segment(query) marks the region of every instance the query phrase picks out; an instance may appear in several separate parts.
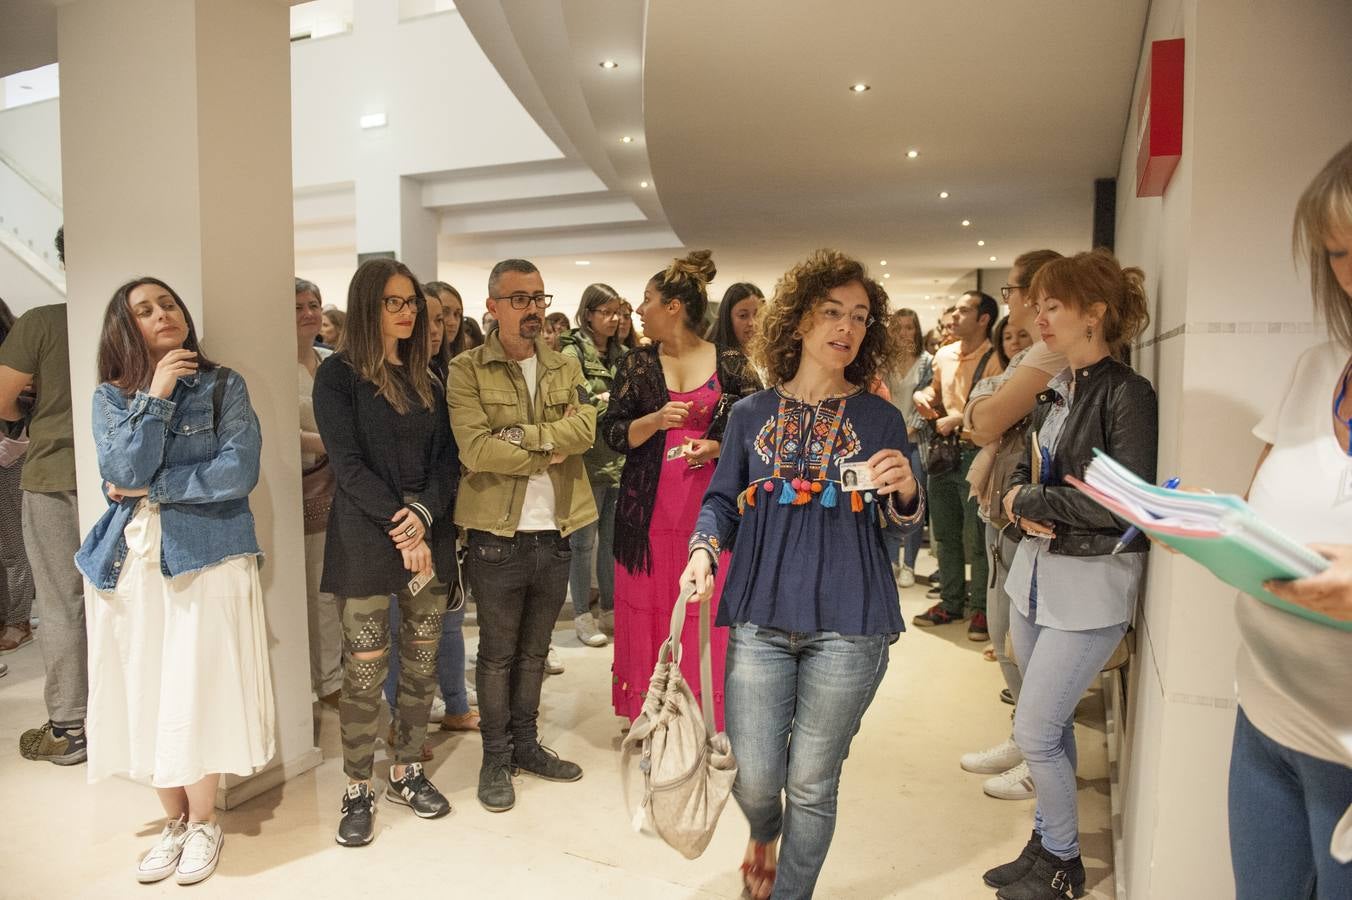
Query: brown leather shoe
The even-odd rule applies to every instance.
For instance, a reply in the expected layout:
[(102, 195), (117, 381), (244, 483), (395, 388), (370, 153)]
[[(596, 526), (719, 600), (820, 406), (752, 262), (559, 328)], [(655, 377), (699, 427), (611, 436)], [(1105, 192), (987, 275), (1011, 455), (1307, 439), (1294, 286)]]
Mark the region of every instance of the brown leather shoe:
[(0, 655), (13, 652), (34, 640), (31, 624), (26, 623), (6, 626), (0, 634)]
[(464, 714), (457, 715), (447, 714), (443, 719), (440, 726), (441, 731), (462, 732), (479, 731), (480, 718), (477, 712), (471, 710)]

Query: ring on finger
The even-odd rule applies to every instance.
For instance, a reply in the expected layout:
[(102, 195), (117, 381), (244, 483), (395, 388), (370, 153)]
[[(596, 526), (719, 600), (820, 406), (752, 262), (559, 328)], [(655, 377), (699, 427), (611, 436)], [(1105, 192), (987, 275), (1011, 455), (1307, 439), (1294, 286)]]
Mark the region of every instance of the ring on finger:
[(411, 525), (405, 529), (404, 534), (409, 537), (414, 537), (417, 533), (417, 529), (415, 525)]

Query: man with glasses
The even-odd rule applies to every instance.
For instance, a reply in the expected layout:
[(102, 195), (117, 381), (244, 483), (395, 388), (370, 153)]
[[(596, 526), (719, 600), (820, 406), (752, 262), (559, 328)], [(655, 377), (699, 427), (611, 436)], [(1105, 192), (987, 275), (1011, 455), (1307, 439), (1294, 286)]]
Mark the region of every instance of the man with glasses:
[(593, 443), (597, 410), (586, 402), (586, 385), (577, 360), (550, 349), (541, 332), (551, 298), (534, 263), (512, 258), (498, 263), (489, 275), (487, 307), (498, 323), (483, 345), (458, 355), (451, 364), (447, 394), (452, 425), (463, 468), (454, 521), (468, 533), (466, 575), (476, 603), (480, 636), (476, 674), (484, 753), (477, 798), (488, 811), (503, 812), (515, 806), (512, 774), (522, 771), (550, 781), (577, 781), (583, 771), (540, 744), (537, 729), (539, 699), (551, 634), (565, 599), (570, 563), (569, 534), (596, 521), (598, 514), (581, 456)]

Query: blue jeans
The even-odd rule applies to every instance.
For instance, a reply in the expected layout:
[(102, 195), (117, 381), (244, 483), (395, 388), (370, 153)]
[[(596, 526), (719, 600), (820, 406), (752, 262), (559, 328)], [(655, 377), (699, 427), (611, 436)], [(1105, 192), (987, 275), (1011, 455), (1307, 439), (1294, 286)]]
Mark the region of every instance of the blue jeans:
[[(462, 602), (458, 610), (446, 612), (442, 620), (442, 630), (438, 647), (437, 672), (439, 685), (445, 704), (447, 713), (451, 715), (462, 715), (470, 710), (466, 688), (465, 649), (463, 634), (463, 625), (465, 618), (465, 609)], [(389, 656), (389, 672), (384, 686), (385, 696), (391, 710), (395, 709), (396, 690), (400, 668), (398, 654), (392, 652)], [(389, 624), (390, 634), (398, 634), (400, 620), (398, 602), (392, 601), (390, 607)], [(458, 594), (458, 585), (450, 588)]]
[(732, 792), (749, 822), (752, 840), (767, 843), (782, 835), (774, 895), (779, 900), (811, 897), (835, 829), (840, 772), (853, 738), (887, 668), (889, 649), (886, 636), (846, 637), (833, 632), (787, 633), (750, 624), (737, 624), (730, 631), (725, 680), (727, 730), (739, 768)]
[(614, 610), (614, 518), (619, 492), (619, 487), (593, 483), (592, 491), (599, 514), (598, 521), (574, 531), (569, 538), (572, 555), (569, 573), (569, 585), (575, 616), (589, 612), (592, 568), (592, 548), (596, 549), (595, 568), (600, 608), (605, 611)]
[(1329, 852), (1333, 828), (1352, 803), (1352, 769), (1287, 748), (1263, 734), (1250, 722), (1241, 706), (1236, 717), (1229, 777), (1229, 826), (1231, 853), (1238, 900), (1277, 898), (1332, 900), (1352, 900), (1352, 864), (1339, 864)]
[[(895, 526), (882, 529), (883, 539), (889, 561), (895, 566), (904, 547), (904, 556), (901, 561), (904, 566), (914, 570), (923, 539), (923, 528), (917, 528), (903, 538)], [(926, 477), (922, 454), (918, 445), (913, 443), (908, 458), (917, 484), (926, 484)]]
[(1024, 679), (1015, 716), (1014, 739), (1028, 765), (1038, 794), (1034, 828), (1041, 834), (1043, 847), (1063, 860), (1079, 856), (1074, 712), (1081, 697), (1099, 673), (1127, 630), (1127, 623), (1083, 631), (1065, 631), (1036, 624), (1036, 593), (1027, 618), (1011, 603), (1010, 608), (1010, 633)]

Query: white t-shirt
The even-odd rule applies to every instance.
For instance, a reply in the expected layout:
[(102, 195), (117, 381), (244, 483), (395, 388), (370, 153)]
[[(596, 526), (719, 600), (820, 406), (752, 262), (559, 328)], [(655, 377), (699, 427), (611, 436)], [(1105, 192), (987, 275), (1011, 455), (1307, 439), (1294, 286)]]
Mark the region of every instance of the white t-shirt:
[[(1352, 766), (1352, 633), (1330, 628), (1284, 612), (1241, 594), (1238, 600), (1237, 617), (1242, 640), (1237, 663), (1237, 689), (1242, 710), (1261, 732), (1284, 746), (1321, 759)], [(1274, 526), (1302, 543), (1352, 544), (1352, 460), (1336, 441), (1331, 414), (1333, 396), (1350, 353), (1333, 342), (1309, 350), (1301, 356), (1281, 403), (1252, 430), (1256, 437), (1274, 447), (1255, 477), (1249, 501), (1256, 512)], [(1334, 841), (1352, 839), (1346, 830), (1352, 819), (1346, 816)]]
[[(547, 471), (530, 477), (527, 484), (522, 511), (516, 530), (521, 532), (557, 530), (555, 490), (551, 479)], [(518, 362), (527, 386), (530, 405), (534, 407), (538, 368), (538, 358), (533, 356)]]

